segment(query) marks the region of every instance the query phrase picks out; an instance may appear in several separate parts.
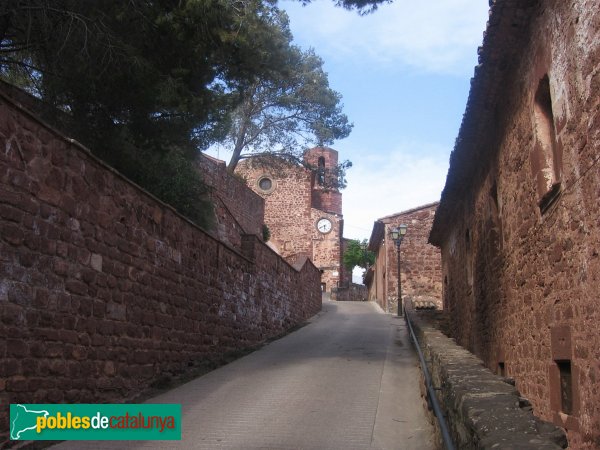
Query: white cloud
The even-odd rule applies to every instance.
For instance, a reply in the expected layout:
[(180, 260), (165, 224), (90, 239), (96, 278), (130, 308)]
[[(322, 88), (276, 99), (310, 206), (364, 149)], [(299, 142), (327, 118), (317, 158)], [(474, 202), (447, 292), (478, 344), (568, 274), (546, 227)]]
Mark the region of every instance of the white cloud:
[(303, 46), (313, 46), (321, 56), (328, 60), (359, 62), (383, 66), (390, 65), (396, 66), (403, 65), (427, 72), (440, 73), (455, 73), (472, 70), (476, 56), (475, 50), (482, 41), (482, 33), (487, 17), (487, 0), (437, 0), (433, 2), (418, 0), (396, 0), (390, 4), (380, 6), (375, 13), (365, 16), (335, 6), (332, 0), (317, 0), (304, 8), (295, 0), (280, 3), (290, 13), (292, 30), (297, 41)]
[[(448, 151), (444, 151), (431, 144), (402, 143), (385, 155), (374, 153), (357, 158), (353, 161), (354, 165), (348, 172), (348, 186), (343, 192), (344, 236), (350, 238), (369, 238), (374, 221), (379, 218), (439, 200), (445, 181), (448, 165)], [(415, 153), (415, 149), (422, 149), (420, 153)]]

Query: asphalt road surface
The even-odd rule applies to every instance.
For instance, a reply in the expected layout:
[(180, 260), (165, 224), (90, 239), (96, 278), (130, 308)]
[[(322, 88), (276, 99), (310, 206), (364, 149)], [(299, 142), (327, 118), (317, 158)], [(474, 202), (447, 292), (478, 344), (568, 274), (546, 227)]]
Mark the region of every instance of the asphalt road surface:
[(382, 313), (371, 303), (324, 301), (322, 313), (312, 319), (308, 325), (234, 362), (152, 399), (147, 403), (180, 403), (182, 407), (182, 441), (126, 441), (64, 442), (53, 449), (261, 449), (400, 449), (431, 450), (433, 430), (425, 415), (424, 404), (419, 392), (417, 359), (409, 341), (406, 326), (402, 319)]

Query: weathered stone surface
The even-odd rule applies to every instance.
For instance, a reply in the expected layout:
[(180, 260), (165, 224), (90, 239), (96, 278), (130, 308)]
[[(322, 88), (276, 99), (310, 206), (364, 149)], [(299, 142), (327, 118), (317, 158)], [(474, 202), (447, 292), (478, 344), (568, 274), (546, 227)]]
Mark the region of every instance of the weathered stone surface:
[(346, 287), (336, 288), (332, 289), (331, 295), (331, 299), (337, 301), (367, 301), (368, 295), (368, 290), (366, 286), (353, 283)]
[(401, 260), (400, 264), (401, 268), (402, 296), (405, 302), (412, 301), (414, 306), (427, 308), (442, 309), (442, 294), (441, 259), (440, 250), (427, 242), (438, 203), (431, 203), (379, 219), (375, 222), (369, 241), (369, 249), (376, 254), (376, 261), (366, 274), (365, 281), (369, 289), (369, 300), (377, 302), (386, 312), (397, 312), (398, 298), (398, 255), (396, 246), (391, 237), (391, 229), (405, 223), (408, 227), (400, 248)]
[(490, 370), (484, 367), (482, 361), (436, 329), (417, 313), (409, 308), (408, 313), (411, 320), (435, 387), (439, 389), (438, 399), (446, 417), (456, 447), (462, 450), (477, 449), (481, 450), (504, 449), (534, 450), (539, 449), (558, 449), (567, 447), (566, 436), (560, 428), (536, 418), (527, 406), (528, 402), (522, 398), (515, 387), (503, 381), (502, 377), (492, 374)]
[[(306, 258), (310, 258), (322, 272), (321, 280), (327, 292), (331, 292), (332, 288), (347, 286), (351, 281), (351, 274), (342, 264), (343, 219), (342, 212), (342, 195), (339, 191), (319, 185), (318, 174), (299, 164), (293, 164), (278, 158), (255, 157), (241, 161), (236, 169), (236, 173), (247, 181), (249, 187), (265, 200), (265, 221), (271, 232), (270, 246), (291, 264), (295, 265)], [(316, 147), (305, 152), (304, 157), (305, 162), (313, 167), (318, 167), (320, 158), (325, 178), (332, 174), (331, 168), (336, 167), (338, 162), (338, 151), (325, 147)], [(318, 232), (317, 223), (322, 219), (330, 220), (332, 226), (330, 231)], [(265, 179), (271, 180), (268, 188), (261, 187), (260, 182)]]
[[(210, 157), (204, 154), (200, 154), (197, 159), (197, 166), (202, 174), (204, 182), (211, 187), (209, 195), (214, 206), (216, 223), (215, 229), (211, 231), (218, 239), (239, 249), (241, 245), (241, 235), (246, 234), (253, 234), (262, 237), (262, 229), (265, 218), (265, 204), (263, 199), (249, 188), (243, 180), (229, 173), (224, 162)], [(160, 223), (163, 214), (156, 209), (153, 215), (153, 219), (156, 223)]]
[(445, 304), (451, 319), (451, 336), (480, 357), (488, 368), (514, 378), (517, 388), (530, 400), (537, 415), (566, 429), (572, 449), (595, 449), (600, 447), (600, 341), (598, 293), (600, 289), (600, 112), (600, 11), (597, 0), (546, 1), (524, 0), (498, 0), (492, 3), (492, 12), (459, 135), (451, 159), (450, 168), (430, 238), (442, 250)]
[[(309, 260), (296, 270), (269, 248), (253, 233), (239, 236), (250, 258), (201, 230), (91, 156), (87, 151), (51, 130), (0, 93), (0, 149), (16, 148), (16, 143), (29, 141), (25, 162), (17, 155), (0, 150), (0, 174), (19, 172), (19, 183), (12, 183), (10, 177), (0, 176), (0, 198), (8, 207), (0, 208), (0, 375), (3, 384), (2, 403), (76, 403), (123, 402), (137, 397), (163, 376), (175, 378), (190, 369), (225, 353), (258, 344), (279, 334), (317, 313), (321, 309), (320, 273)], [(0, 448), (8, 440), (8, 408), (0, 409)], [(84, 172), (90, 184), (72, 182)], [(29, 189), (31, 183), (40, 187), (34, 194)], [(262, 199), (250, 192), (249, 198)], [(63, 186), (56, 192), (56, 181)]]

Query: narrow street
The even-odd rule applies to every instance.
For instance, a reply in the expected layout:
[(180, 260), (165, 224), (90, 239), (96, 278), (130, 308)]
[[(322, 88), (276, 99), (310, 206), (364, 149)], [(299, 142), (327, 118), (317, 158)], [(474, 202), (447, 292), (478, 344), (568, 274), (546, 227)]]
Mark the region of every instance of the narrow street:
[(303, 328), (239, 360), (148, 401), (152, 403), (182, 403), (182, 441), (110, 442), (64, 442), (53, 449), (123, 449), (165, 449), (169, 448), (202, 449), (431, 449), (432, 429), (425, 416), (423, 401), (419, 395), (417, 359), (411, 346), (403, 320), (380, 312), (371, 303), (337, 302), (324, 301), (322, 312)]

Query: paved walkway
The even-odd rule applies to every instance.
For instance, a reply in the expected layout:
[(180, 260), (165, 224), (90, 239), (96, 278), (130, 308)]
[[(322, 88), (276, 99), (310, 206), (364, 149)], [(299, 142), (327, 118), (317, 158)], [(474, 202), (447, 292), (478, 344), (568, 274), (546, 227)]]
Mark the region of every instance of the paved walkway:
[(108, 442), (66, 442), (52, 448), (61, 449), (245, 449), (401, 449), (430, 450), (432, 430), (425, 417), (423, 403), (419, 395), (417, 362), (403, 320), (379, 312), (373, 304), (348, 302), (338, 303), (326, 301), (322, 312), (305, 327), (239, 360), (148, 401), (152, 403), (181, 403), (183, 414), (182, 441)]

